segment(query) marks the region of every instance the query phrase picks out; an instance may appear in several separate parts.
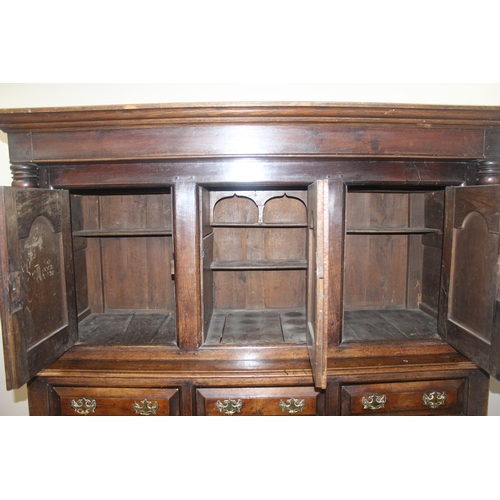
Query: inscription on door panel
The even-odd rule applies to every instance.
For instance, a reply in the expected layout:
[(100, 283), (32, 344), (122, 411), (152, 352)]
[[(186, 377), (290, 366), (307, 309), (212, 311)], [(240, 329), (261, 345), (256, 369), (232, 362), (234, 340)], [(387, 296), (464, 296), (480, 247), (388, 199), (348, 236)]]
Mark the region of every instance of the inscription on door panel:
[(456, 278), (452, 281), (449, 303), (449, 319), (467, 329), (478, 337), (490, 342), (494, 312), (494, 305), (497, 292), (496, 281), (490, 278), (498, 273), (497, 267), (499, 239), (498, 235), (490, 233), (485, 218), (477, 212), (472, 212), (464, 220), (460, 229), (454, 229), (452, 268), (451, 276)]
[[(67, 325), (67, 312), (65, 307), (60, 305), (66, 303), (65, 294), (66, 295), (64, 273), (62, 259), (62, 233), (56, 233), (50, 221), (45, 216), (40, 216), (34, 219), (27, 237), (19, 239), (21, 262), (22, 281), (27, 292), (24, 306), (27, 319), (27, 330), (28, 348), (59, 330)], [(47, 309), (47, 300), (58, 307)]]

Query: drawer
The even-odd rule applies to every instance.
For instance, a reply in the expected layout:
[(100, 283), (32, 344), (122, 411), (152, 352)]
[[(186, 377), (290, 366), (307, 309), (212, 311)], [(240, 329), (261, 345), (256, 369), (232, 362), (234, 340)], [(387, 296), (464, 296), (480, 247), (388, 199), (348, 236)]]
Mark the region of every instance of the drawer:
[(155, 415), (160, 416), (179, 415), (179, 390), (175, 388), (171, 389), (115, 388), (73, 387), (53, 387), (54, 397), (55, 413), (66, 416), (86, 415), (95, 416), (114, 416)]
[(465, 393), (466, 379), (443, 380), (402, 382), (350, 385), (343, 385), (341, 396), (341, 409), (342, 415), (375, 415), (379, 414), (410, 415), (458, 415), (466, 413), (465, 408), (466, 402)]
[(220, 416), (225, 415), (255, 416), (259, 415), (264, 416), (294, 416), (301, 415), (308, 416), (322, 414), (322, 404), (323, 398), (321, 393), (310, 387), (284, 387), (279, 388), (200, 388), (196, 390), (197, 410), (198, 415)]

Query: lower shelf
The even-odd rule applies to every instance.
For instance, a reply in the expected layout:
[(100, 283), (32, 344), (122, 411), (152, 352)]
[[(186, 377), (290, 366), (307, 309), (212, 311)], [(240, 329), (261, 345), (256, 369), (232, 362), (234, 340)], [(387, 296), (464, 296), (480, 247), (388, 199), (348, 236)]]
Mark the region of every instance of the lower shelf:
[(79, 344), (120, 345), (176, 345), (175, 317), (174, 313), (163, 312), (116, 312), (99, 314), (95, 313), (90, 315), (78, 324)]
[(387, 340), (430, 339), (438, 339), (437, 328), (437, 320), (419, 309), (386, 309), (384, 310), (348, 310), (344, 312), (343, 342), (362, 341)]
[(306, 343), (306, 316), (304, 308), (293, 308), (295, 309), (259, 310), (214, 310), (206, 340), (204, 345), (251, 345), (289, 343), (302, 344)]

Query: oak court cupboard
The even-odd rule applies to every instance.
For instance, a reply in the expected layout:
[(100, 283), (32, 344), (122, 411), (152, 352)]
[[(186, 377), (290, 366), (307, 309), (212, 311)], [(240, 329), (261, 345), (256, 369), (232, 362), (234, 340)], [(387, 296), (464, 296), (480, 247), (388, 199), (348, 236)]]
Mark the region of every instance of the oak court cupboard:
[(499, 269), (500, 207), (500, 107), (309, 103), (205, 103), (0, 110), (0, 127), (8, 136), (13, 183), (0, 191), (0, 258), (1, 312), (7, 387), (12, 390), (28, 382), (30, 415), (486, 415), (489, 375), (500, 379), (500, 292)]

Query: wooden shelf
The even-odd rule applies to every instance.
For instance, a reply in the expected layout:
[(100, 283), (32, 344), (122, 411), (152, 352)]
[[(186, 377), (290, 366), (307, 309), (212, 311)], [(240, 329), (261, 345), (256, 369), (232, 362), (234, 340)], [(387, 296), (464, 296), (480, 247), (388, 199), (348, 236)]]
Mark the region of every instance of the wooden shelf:
[(439, 339), (437, 332), (437, 320), (419, 309), (361, 309), (357, 310), (345, 310), (344, 315), (343, 342), (360, 341), (391, 340), (398, 341), (412, 339)]
[(297, 308), (293, 309), (244, 310), (226, 309), (214, 309), (205, 344), (206, 346), (229, 345), (259, 345), (288, 343), (293, 344), (305, 344), (307, 327), (305, 308)]
[(270, 261), (230, 261), (212, 262), (210, 268), (213, 270), (275, 270), (298, 269), (307, 269), (307, 260), (292, 260), (274, 261), (268, 260)]
[(236, 222), (234, 223), (212, 223), (211, 226), (214, 227), (231, 227), (254, 228), (293, 228), (302, 227), (307, 228), (307, 222), (301, 223), (291, 223), (293, 222), (287, 223), (240, 223)]
[(108, 312), (100, 314), (92, 313), (78, 325), (80, 344), (121, 345), (176, 345), (175, 316), (173, 311), (160, 311), (151, 310), (147, 311), (140, 311)]
[(347, 234), (425, 234), (430, 233), (441, 234), (441, 231), (439, 229), (427, 228), (398, 227), (380, 228), (361, 228), (357, 227), (355, 228), (347, 228), (346, 231)]
[(73, 232), (73, 236), (78, 237), (113, 237), (136, 236), (172, 236), (172, 229), (164, 228), (140, 228), (138, 229), (96, 229), (82, 230)]

